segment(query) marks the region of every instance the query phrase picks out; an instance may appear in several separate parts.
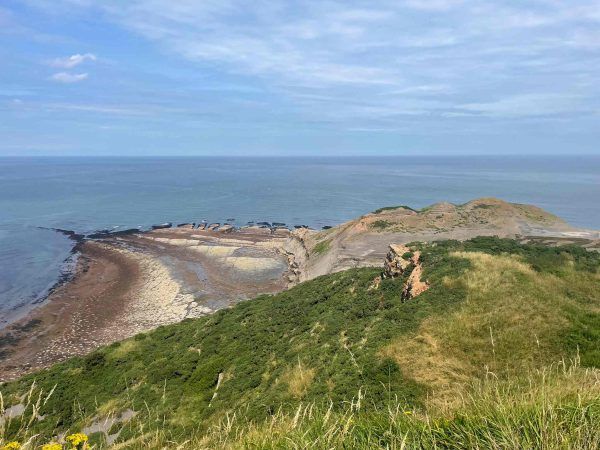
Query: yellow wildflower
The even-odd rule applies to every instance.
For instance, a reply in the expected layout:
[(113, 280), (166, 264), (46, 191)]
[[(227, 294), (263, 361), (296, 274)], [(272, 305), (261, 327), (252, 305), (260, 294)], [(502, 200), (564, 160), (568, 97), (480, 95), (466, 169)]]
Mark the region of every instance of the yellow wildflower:
[(69, 442), (74, 449), (81, 449), (85, 448), (85, 445), (88, 440), (88, 436), (86, 434), (82, 433), (76, 433), (70, 435), (66, 437), (66, 441)]
[(49, 443), (42, 446), (42, 450), (62, 450), (63, 448), (63, 446), (61, 444), (57, 443)]
[(0, 446), (0, 450), (17, 450), (21, 449), (21, 445), (19, 442), (15, 441), (12, 441), (5, 444), (1, 447)]

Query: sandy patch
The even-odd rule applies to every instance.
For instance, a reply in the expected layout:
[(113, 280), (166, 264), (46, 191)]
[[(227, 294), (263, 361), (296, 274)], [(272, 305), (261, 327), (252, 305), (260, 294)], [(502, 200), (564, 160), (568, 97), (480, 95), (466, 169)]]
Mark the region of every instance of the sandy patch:
[(223, 259), (224, 264), (238, 270), (246, 272), (265, 272), (275, 270), (282, 267), (282, 263), (274, 258), (246, 257), (228, 257)]
[(223, 246), (199, 245), (190, 249), (202, 254), (206, 256), (220, 258), (224, 258), (229, 257), (240, 247)]
[(153, 240), (170, 245), (183, 247), (196, 246), (200, 244), (200, 241), (195, 239), (172, 238), (152, 238)]

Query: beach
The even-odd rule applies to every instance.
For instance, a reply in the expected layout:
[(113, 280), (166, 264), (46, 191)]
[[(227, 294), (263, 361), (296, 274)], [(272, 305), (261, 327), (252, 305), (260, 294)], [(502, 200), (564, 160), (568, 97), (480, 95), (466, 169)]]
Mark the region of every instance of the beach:
[(284, 248), (289, 237), (249, 231), (224, 236), (224, 232), (174, 228), (116, 237), (82, 241), (77, 246), (78, 257), (74, 272), (68, 281), (56, 287), (44, 302), (20, 319), (0, 331), (0, 350), (3, 362), (0, 372), (0, 379), (7, 380), (77, 355), (83, 355), (96, 348), (160, 326), (208, 314), (260, 294), (279, 292), (297, 281), (290, 266), (293, 262)]

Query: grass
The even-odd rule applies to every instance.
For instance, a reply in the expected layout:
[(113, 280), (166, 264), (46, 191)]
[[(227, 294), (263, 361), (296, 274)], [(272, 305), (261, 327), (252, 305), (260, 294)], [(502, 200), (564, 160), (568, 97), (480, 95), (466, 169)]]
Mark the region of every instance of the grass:
[[(459, 406), (451, 412), (431, 408), (419, 410), (407, 409), (405, 405), (397, 402), (391, 407), (364, 411), (359, 394), (343, 410), (335, 411), (333, 407), (320, 408), (312, 404), (300, 404), (294, 414), (276, 414), (268, 420), (257, 425), (226, 422), (212, 429), (210, 433), (192, 441), (189, 448), (208, 448), (212, 446), (224, 448), (323, 448), (482, 448), (509, 449), (532, 448), (563, 448), (596, 449), (600, 443), (600, 399), (599, 373), (595, 370), (582, 370), (576, 360), (571, 364), (560, 363), (541, 370), (534, 371), (523, 377), (500, 381), (492, 374), (480, 382), (471, 386), (462, 398)], [(562, 395), (566, 390), (570, 396)]]
[[(600, 443), (600, 371), (582, 368), (577, 357), (568, 362), (564, 361), (504, 380), (491, 373), (466, 388), (457, 405), (451, 410), (434, 407), (412, 409), (402, 402), (394, 401), (383, 407), (365, 409), (361, 389), (343, 408), (335, 408), (333, 404), (299, 403), (294, 411), (286, 412), (280, 409), (267, 418), (258, 422), (248, 421), (244, 409), (232, 412), (205, 431), (193, 430), (183, 439), (173, 435), (169, 426), (158, 415), (152, 418), (160, 424), (152, 431), (136, 428), (129, 438), (113, 448), (142, 449), (205, 449), (220, 448), (295, 449), (302, 448), (321, 449), (344, 448), (378, 449), (429, 448), (457, 449), (468, 448), (505, 449), (539, 448), (550, 449), (597, 449)], [(31, 436), (25, 449), (32, 449), (44, 441), (36, 436)], [(127, 423), (123, 428), (133, 426)]]
[[(320, 277), (273, 296), (262, 296), (210, 316), (175, 324), (105, 347), (83, 358), (76, 358), (2, 387), (6, 407), (26, 402), (26, 413), (4, 425), (2, 439), (47, 439), (60, 433), (80, 431), (94, 421), (131, 409), (138, 413), (127, 423), (114, 425), (125, 448), (164, 448), (175, 442), (185, 448), (246, 447), (269, 448), (301, 448), (364, 447), (413, 448), (420, 441), (443, 448), (458, 448), (461, 441), (475, 447), (506, 448), (540, 447), (532, 443), (547, 443), (546, 448), (568, 448), (559, 442), (561, 433), (569, 444), (583, 448), (597, 442), (598, 374), (600, 363), (600, 255), (572, 246), (554, 248), (494, 238), (480, 238), (465, 242), (447, 241), (429, 245), (419, 244), (425, 276), (432, 287), (416, 299), (403, 303), (399, 297), (406, 277), (382, 281), (379, 289), (368, 289), (381, 269), (356, 269)], [(577, 354), (577, 364), (556, 366), (552, 363)], [(96, 432), (90, 440), (99, 446), (106, 437)]]
[(388, 228), (394, 224), (390, 222), (385, 220), (375, 220), (370, 226), (371, 228), (379, 230), (384, 230)]
[(420, 212), (418, 210), (414, 209), (409, 206), (403, 205), (399, 205), (397, 206), (390, 206), (379, 208), (374, 211), (373, 210), (373, 214), (379, 214), (383, 212), (391, 211), (399, 209), (405, 209), (416, 212)]
[(320, 255), (326, 253), (330, 248), (330, 244), (331, 242), (328, 238), (317, 243), (313, 249), (313, 253), (317, 255)]

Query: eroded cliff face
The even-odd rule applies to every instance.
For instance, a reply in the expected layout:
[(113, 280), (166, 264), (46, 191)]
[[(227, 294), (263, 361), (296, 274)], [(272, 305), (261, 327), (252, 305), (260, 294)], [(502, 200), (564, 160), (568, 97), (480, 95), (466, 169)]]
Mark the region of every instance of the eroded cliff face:
[(417, 211), (405, 206), (383, 208), (328, 230), (307, 232), (302, 238), (308, 256), (302, 268), (301, 280), (311, 279), (318, 276), (351, 268), (371, 266), (379, 266), (387, 255), (389, 243), (405, 243), (419, 241), (428, 242), (449, 239), (465, 240), (480, 236), (495, 236), (513, 238), (534, 236), (565, 239), (587, 239), (591, 241), (598, 240), (600, 236), (598, 231), (576, 229), (557, 217), (535, 206), (510, 203), (495, 198), (481, 198), (459, 205), (444, 202), (435, 204)]

